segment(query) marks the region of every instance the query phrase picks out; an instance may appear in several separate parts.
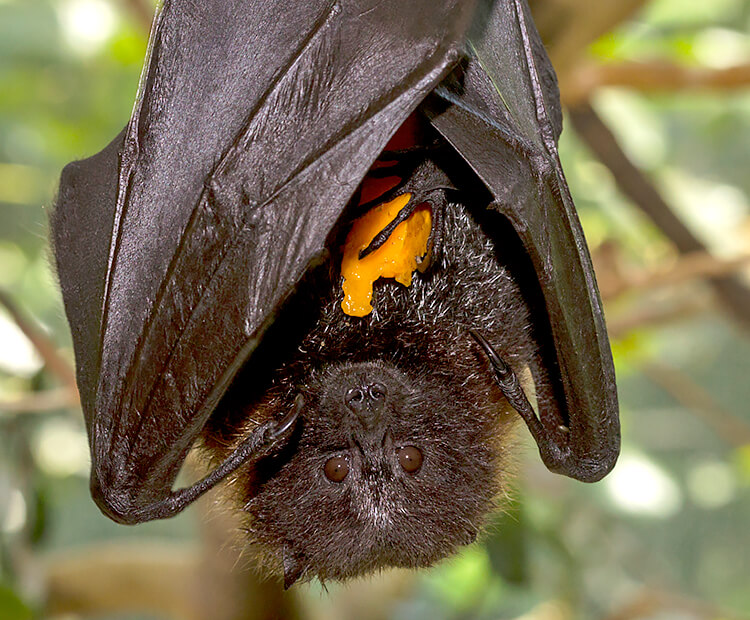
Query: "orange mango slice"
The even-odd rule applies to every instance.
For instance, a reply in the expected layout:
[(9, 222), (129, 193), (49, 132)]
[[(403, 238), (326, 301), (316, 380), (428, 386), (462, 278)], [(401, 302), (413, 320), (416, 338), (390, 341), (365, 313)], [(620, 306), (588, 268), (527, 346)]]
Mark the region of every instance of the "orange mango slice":
[(376, 235), (388, 225), (407, 204), (411, 195), (407, 193), (374, 208), (354, 222), (344, 245), (342, 269), (344, 298), (342, 302), (342, 309), (347, 315), (361, 317), (371, 313), (374, 282), (380, 278), (393, 278), (404, 286), (410, 286), (415, 269), (423, 266), (421, 259), (426, 255), (431, 228), (431, 213), (428, 205), (420, 205), (407, 220), (398, 225), (386, 242), (378, 249), (360, 260), (359, 253), (367, 247)]

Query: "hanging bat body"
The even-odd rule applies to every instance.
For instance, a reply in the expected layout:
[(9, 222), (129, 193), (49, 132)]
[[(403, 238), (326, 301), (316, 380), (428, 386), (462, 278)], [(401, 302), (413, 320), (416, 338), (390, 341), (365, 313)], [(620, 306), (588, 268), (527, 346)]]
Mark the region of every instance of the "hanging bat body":
[[(469, 210), (465, 204), (434, 201), (432, 207), (434, 244), (430, 264), (405, 287), (391, 279), (376, 281), (372, 313), (363, 318), (347, 316), (342, 309), (338, 253), (300, 285), (244, 367), (204, 430), (204, 443), (220, 464), (259, 423), (284, 417), (298, 399), (304, 402), (295, 434), (281, 451), (235, 474), (230, 487), (234, 504), (242, 509), (251, 541), (259, 545), (272, 571), (283, 570), (287, 586), (304, 574), (334, 580), (369, 573), (383, 566), (421, 567), (430, 565), (474, 540), (505, 487), (512, 468), (512, 428), (519, 417), (508, 405), (470, 331), (485, 333), (526, 379), (535, 374), (541, 385), (549, 383), (534, 337), (528, 305), (507, 265), (515, 264), (513, 244), (495, 244), (477, 220), (482, 209)], [(451, 196), (480, 202), (482, 196), (463, 196), (455, 190)]]
[[(306, 2), (217, 0), (201, 4), (167, 0), (156, 21), (136, 107), (127, 129), (100, 154), (65, 168), (52, 227), (57, 264), (75, 347), (79, 387), (92, 450), (92, 493), (105, 514), (125, 524), (172, 516), (221, 480), (231, 476), (230, 493), (247, 517), (247, 530), (288, 585), (301, 577), (340, 579), (389, 566), (427, 566), (473, 540), (507, 479), (510, 430), (517, 413), (525, 420), (549, 469), (591, 482), (612, 469), (619, 446), (614, 374), (593, 272), (557, 155), (560, 115), (554, 74), (522, 0), (421, 2), (315, 1)], [(215, 467), (203, 480), (185, 489), (171, 490), (187, 452), (199, 437)], [(371, 312), (352, 301), (353, 270), (366, 261), (401, 283), (375, 277)], [(405, 146), (386, 145), (410, 115), (425, 127)], [(397, 202), (399, 207), (356, 246), (367, 215)], [(391, 273), (389, 251), (415, 262)]]

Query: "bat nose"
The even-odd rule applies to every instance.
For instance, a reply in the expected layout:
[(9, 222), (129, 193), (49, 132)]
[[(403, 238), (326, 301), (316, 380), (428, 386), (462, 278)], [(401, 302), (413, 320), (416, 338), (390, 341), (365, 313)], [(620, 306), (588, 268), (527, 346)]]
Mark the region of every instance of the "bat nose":
[(347, 409), (354, 413), (362, 422), (367, 429), (372, 428), (379, 422), (382, 412), (386, 405), (388, 393), (387, 389), (383, 383), (377, 382), (363, 382), (346, 390), (344, 394), (344, 403)]

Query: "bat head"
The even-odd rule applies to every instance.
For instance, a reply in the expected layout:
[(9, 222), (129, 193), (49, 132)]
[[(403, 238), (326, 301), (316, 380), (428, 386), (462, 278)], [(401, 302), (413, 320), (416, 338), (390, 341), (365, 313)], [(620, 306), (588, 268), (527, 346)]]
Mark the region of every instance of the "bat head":
[(259, 421), (281, 417), (301, 394), (305, 404), (294, 433), (283, 449), (241, 470), (229, 486), (236, 507), (242, 512), (249, 537), (276, 568), (282, 567), (286, 586), (300, 578), (343, 579), (390, 566), (425, 568), (474, 540), (506, 486), (512, 451), (509, 436), (518, 416), (508, 406), (488, 370), (484, 355), (470, 336), (469, 329), (483, 329), (521, 366), (532, 364), (536, 354), (525, 302), (487, 235), (463, 206), (449, 204), (441, 215), (440, 251), (427, 273), (417, 275), (409, 288), (388, 280), (376, 281), (374, 311), (364, 318), (344, 315), (337, 273), (324, 267), (310, 275), (278, 316), (206, 428), (204, 443), (221, 460)]
[(314, 373), (305, 389), (306, 407), (298, 437), (290, 452), (257, 465), (253, 481), (262, 488), (246, 505), (250, 534), (260, 542), (281, 547), (287, 586), (307, 571), (323, 579), (339, 579), (369, 573), (386, 566), (426, 567), (474, 540), (498, 490), (497, 470), (498, 452), (493, 447), (499, 435), (496, 412), (474, 411), (478, 418), (468, 425), (462, 416), (466, 398), (439, 379), (424, 376), (415, 381), (392, 364), (376, 361), (331, 366)]

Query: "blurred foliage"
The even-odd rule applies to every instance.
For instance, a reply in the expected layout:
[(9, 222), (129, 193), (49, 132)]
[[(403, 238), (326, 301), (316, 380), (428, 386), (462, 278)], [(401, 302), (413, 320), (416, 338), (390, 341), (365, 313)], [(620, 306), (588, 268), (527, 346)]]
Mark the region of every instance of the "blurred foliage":
[[(484, 540), (458, 557), (420, 575), (407, 592), (382, 605), (392, 618), (605, 618), (645, 592), (668, 593), (682, 610), (637, 617), (720, 617), (697, 609), (722, 609), (739, 617), (750, 617), (750, 447), (739, 433), (732, 441), (716, 432), (716, 412), (750, 429), (750, 344), (747, 337), (717, 309), (657, 327), (643, 324), (614, 339), (623, 423), (623, 457), (612, 476), (591, 487), (547, 474), (529, 447), (517, 493)], [(120, 3), (103, 0), (0, 0), (0, 286), (34, 317), (72, 363), (72, 350), (47, 245), (46, 221), (61, 168), (68, 161), (96, 153), (121, 130), (129, 115), (146, 46), (144, 29)], [(193, 514), (132, 529), (115, 525), (101, 516), (88, 496), (88, 457), (81, 415), (62, 406), (43, 413), (0, 414), (0, 619), (29, 618), (43, 607), (45, 593), (41, 557), (111, 539), (195, 541), (199, 533)], [(642, 167), (674, 208), (718, 256), (750, 251), (749, 163), (750, 93), (644, 95), (613, 87), (597, 93), (594, 103), (632, 160)], [(750, 3), (746, 0), (683, 1), (654, 0), (634, 19), (596, 42), (589, 52), (600, 63), (659, 58), (708, 68), (750, 62)], [(651, 269), (676, 260), (671, 246), (616, 190), (611, 174), (567, 130), (560, 145), (563, 161), (593, 252), (613, 241), (632, 269)], [(0, 398), (3, 402), (57, 386), (36, 353), (5, 312), (0, 310)], [(609, 319), (666, 302), (675, 291), (633, 292), (606, 305)], [(711, 398), (715, 411), (697, 411), (658, 376), (664, 366)], [(318, 584), (299, 588), (311, 609), (327, 609)], [(706, 287), (692, 283), (678, 293), (687, 298), (707, 295)], [(345, 588), (333, 585), (326, 600), (334, 607)]]

